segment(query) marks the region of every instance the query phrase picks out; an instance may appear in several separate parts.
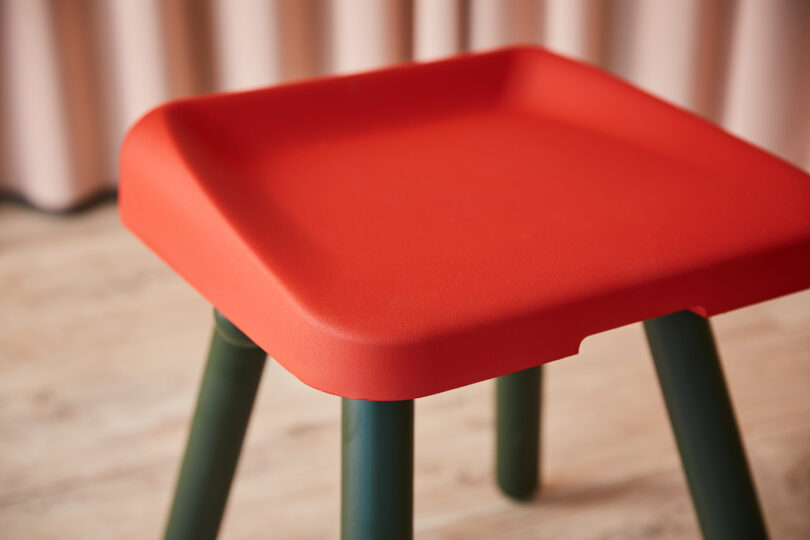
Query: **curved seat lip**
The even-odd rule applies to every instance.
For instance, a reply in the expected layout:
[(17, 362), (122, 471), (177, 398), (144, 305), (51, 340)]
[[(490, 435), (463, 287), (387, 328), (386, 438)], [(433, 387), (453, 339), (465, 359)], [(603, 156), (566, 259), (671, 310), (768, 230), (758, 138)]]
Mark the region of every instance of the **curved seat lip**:
[[(262, 348), (305, 383), (326, 392), (355, 399), (396, 400), (420, 397), (517, 371), (577, 353), (581, 340), (592, 334), (688, 308), (706, 317), (810, 287), (810, 217), (803, 221), (798, 210), (810, 207), (810, 178), (804, 172), (678, 108), (650, 96), (601, 71), (533, 47), (520, 46), (483, 54), (471, 54), (434, 63), (410, 64), (364, 74), (334, 76), (234, 94), (217, 94), (167, 103), (146, 114), (128, 133), (121, 151), (120, 215), (124, 224)], [(761, 229), (734, 215), (733, 204), (754, 209), (755, 196), (731, 193), (717, 215), (740, 222), (741, 238), (715, 239), (700, 245), (695, 257), (673, 257), (670, 271), (657, 262), (625, 256), (651, 271), (624, 274), (607, 254), (595, 251), (593, 271), (611, 274), (584, 286), (573, 278), (556, 277), (561, 270), (585, 276), (576, 256), (546, 273), (530, 269), (513, 274), (509, 264), (495, 261), (494, 275), (520, 282), (481, 292), (487, 281), (478, 274), (467, 278), (470, 290), (452, 282), (464, 266), (441, 252), (445, 244), (398, 226), (395, 217), (420, 215), (383, 198), (384, 210), (369, 212), (370, 221), (399, 239), (377, 263), (364, 255), (380, 248), (374, 231), (349, 223), (357, 241), (324, 226), (350, 216), (312, 191), (308, 200), (296, 186), (311, 170), (318, 174), (314, 185), (332, 195), (350, 193), (353, 183), (332, 188), (332, 177), (300, 156), (309, 152), (325, 163), (336, 159), (332, 149), (379, 151), (404, 171), (389, 187), (401, 197), (409, 163), (397, 158), (396, 148), (419, 148), (419, 136), (438, 141), (448, 133), (453, 141), (473, 147), (481, 141), (467, 129), (490, 129), (508, 143), (499, 147), (506, 155), (521, 142), (510, 134), (519, 132), (548, 142), (540, 126), (520, 119), (521, 110), (541, 115), (574, 115), (573, 126), (584, 117), (566, 100), (553, 107), (529, 91), (553, 77), (573, 82), (590, 81), (604, 96), (585, 96), (588, 107), (626, 100), (627, 126), (612, 140), (598, 134), (616, 118), (609, 111), (582, 130), (588, 144), (631, 145), (647, 127), (633, 115), (633, 106), (667, 120), (675, 135), (656, 132), (641, 142), (666, 151), (683, 133), (696, 133), (720, 153), (716, 164), (706, 152), (689, 154), (686, 145), (676, 145), (670, 161), (672, 169), (708, 171), (707, 178), (728, 184), (734, 174), (769, 203), (785, 207), (760, 212)], [(357, 125), (329, 126), (328, 121), (290, 128), (293, 135), (273, 156), (274, 163), (263, 162), (261, 152), (278, 140), (269, 128), (243, 115), (261, 103), (258, 115), (274, 113), (276, 135), (303, 110), (324, 112), (337, 102), (334, 118), (346, 120), (359, 111)], [(513, 255), (522, 262), (543, 260), (519, 251), (532, 244), (497, 245), (497, 236), (471, 241), (427, 214), (424, 226), (432, 235), (459, 242), (459, 256), (480, 263), (470, 248), (490, 249), (495, 256)], [(435, 261), (446, 273), (431, 277), (427, 263), (409, 263), (389, 276), (415, 288), (411, 298), (383, 279), (408, 250)], [(442, 89), (466, 82), (477, 93), (438, 122), (431, 120), (451, 93)], [(391, 95), (371, 103), (382, 111), (376, 116), (351, 95), (387, 87)], [(771, 197), (736, 161), (768, 174), (777, 192)], [(620, 231), (635, 230), (591, 201), (589, 210)], [(503, 203), (536, 235), (520, 199)], [(496, 194), (483, 180), (475, 204), (489, 203)], [(364, 193), (344, 197), (343, 202), (363, 214)], [(546, 276), (560, 290), (548, 292), (528, 279)], [(677, 248), (690, 249), (662, 226), (656, 230)], [(358, 158), (355, 171), (376, 171), (379, 163)], [(481, 74), (503, 76), (504, 80), (477, 84)], [(697, 218), (718, 231), (732, 230), (705, 217)], [(640, 246), (656, 258), (655, 237)], [(416, 200), (435, 210), (423, 192), (414, 190)], [(422, 102), (396, 87), (412, 85)], [(268, 208), (278, 209), (284, 219), (263, 215)], [(385, 294), (404, 301), (398, 312)], [(444, 166), (437, 156), (423, 153), (411, 158), (415, 162), (423, 155)], [(465, 224), (485, 237), (487, 232), (470, 221)], [(502, 131), (507, 113), (518, 119)], [(626, 154), (643, 158), (644, 146)], [(475, 108), (500, 99), (492, 110)], [(226, 166), (236, 164), (236, 174), (232, 180)], [(273, 197), (275, 206), (267, 206), (262, 196)], [(559, 135), (577, 141), (573, 130)], [(240, 128), (253, 135), (242, 142)], [(593, 158), (610, 161), (607, 151)], [(259, 182), (256, 171), (271, 175)], [(423, 239), (428, 247), (407, 243)], [(461, 222), (469, 217), (460, 205)], [(463, 298), (466, 291), (481, 303)], [(721, 202), (721, 190), (710, 193)], [(511, 227), (513, 215), (502, 215)]]

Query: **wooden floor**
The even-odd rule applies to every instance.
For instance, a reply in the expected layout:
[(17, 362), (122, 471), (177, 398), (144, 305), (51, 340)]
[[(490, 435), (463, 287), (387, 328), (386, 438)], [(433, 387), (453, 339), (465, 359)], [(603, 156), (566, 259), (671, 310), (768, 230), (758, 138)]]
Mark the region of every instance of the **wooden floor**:
[[(211, 323), (210, 309), (202, 299), (121, 228), (109, 203), (75, 216), (48, 216), (8, 204), (0, 206), (0, 539), (147, 539), (160, 537), (200, 375)], [(547, 366), (542, 494), (530, 504), (515, 504), (500, 497), (493, 484), (492, 383), (482, 383), (417, 401), (416, 435), (415, 528), (418, 539), (576, 539), (697, 538), (697, 527), (640, 326), (635, 325), (586, 339), (581, 354)], [(810, 539), (810, 294), (802, 293), (715, 318), (714, 322), (735, 404), (772, 536), (778, 539)], [(339, 399), (306, 387), (273, 362), (266, 372), (222, 532), (223, 539), (336, 539), (339, 519)]]

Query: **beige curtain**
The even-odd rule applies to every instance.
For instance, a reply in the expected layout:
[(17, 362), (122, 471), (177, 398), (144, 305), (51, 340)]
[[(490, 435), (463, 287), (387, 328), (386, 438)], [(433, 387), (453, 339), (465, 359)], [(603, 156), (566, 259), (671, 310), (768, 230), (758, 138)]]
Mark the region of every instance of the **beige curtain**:
[(163, 0), (0, 0), (0, 188), (43, 208), (57, 210), (72, 207), (115, 185), (117, 150), (127, 127), (149, 108), (168, 99), (204, 92), (250, 88), (326, 73), (359, 71), (401, 61), (435, 59), (465, 50), (483, 50), (515, 42), (543, 44), (553, 50), (601, 66), (666, 99), (693, 110), (802, 167), (810, 169), (810, 0)]

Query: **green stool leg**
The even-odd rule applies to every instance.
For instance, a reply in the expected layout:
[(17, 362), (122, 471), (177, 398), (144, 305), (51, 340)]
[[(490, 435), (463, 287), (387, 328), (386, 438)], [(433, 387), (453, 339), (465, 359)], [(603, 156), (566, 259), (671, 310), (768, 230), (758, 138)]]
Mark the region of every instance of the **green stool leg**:
[(647, 321), (644, 325), (695, 508), (704, 538), (712, 540), (765, 539), (767, 534), (749, 469), (708, 319), (687, 310)]
[(219, 313), (215, 311), (216, 327), (199, 394), (195, 413), (165, 535), (166, 540), (203, 540), (216, 538), (225, 506), (265, 361), (266, 354)]
[(540, 444), (542, 365), (500, 377), (496, 380), (496, 409), (497, 413), (496, 428), (496, 473), (498, 485), (505, 494), (515, 499), (525, 500), (531, 497), (538, 485), (540, 454)]
[(412, 538), (413, 528), (413, 470), (414, 408), (413, 400), (386, 402), (343, 399), (342, 455), (341, 536), (342, 540), (408, 540)]

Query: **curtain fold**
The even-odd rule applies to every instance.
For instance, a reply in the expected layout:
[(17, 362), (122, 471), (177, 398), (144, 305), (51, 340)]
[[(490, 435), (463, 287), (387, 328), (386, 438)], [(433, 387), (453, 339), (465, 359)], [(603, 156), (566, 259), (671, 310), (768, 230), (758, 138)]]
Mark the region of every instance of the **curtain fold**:
[(803, 0), (682, 0), (674, 3), (644, 0), (202, 0), (0, 0), (0, 188), (44, 209), (61, 211), (115, 186), (117, 152), (126, 130), (144, 111), (165, 100), (206, 92), (253, 88), (322, 74), (356, 72), (403, 61), (436, 59), (467, 50), (484, 50), (513, 43), (534, 43), (602, 67), (667, 100), (689, 109), (800, 166), (810, 169), (810, 2)]

